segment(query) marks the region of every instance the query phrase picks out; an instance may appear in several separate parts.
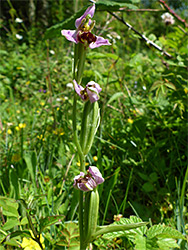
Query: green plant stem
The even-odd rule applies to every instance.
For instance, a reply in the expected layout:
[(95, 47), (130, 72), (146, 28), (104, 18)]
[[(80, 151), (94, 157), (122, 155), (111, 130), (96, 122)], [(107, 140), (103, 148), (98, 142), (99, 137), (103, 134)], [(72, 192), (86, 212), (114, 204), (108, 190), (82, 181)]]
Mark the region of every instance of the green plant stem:
[[(75, 79), (76, 80), (78, 84), (80, 84), (82, 77), (85, 62), (86, 50), (82, 43), (81, 45), (81, 43), (75, 45), (74, 58), (74, 64), (73, 79)], [(78, 139), (76, 122), (77, 106), (77, 94), (75, 91), (74, 95), (73, 108), (73, 115), (72, 119), (73, 123), (73, 132), (75, 145), (76, 145), (80, 160), (80, 170), (81, 172), (85, 172), (85, 157), (84, 155)], [(79, 222), (80, 242), (80, 250), (85, 250), (87, 246), (87, 245), (84, 241), (84, 224), (83, 220), (84, 216), (83, 205), (83, 193), (81, 190), (79, 193)]]

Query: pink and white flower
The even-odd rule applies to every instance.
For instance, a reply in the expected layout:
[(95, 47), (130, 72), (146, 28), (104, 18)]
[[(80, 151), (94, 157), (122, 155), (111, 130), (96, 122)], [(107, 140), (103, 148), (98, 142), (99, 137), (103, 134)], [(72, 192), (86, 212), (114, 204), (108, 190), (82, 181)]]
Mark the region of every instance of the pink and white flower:
[(66, 37), (66, 39), (77, 44), (78, 42), (82, 43), (87, 47), (89, 46), (91, 49), (99, 47), (103, 45), (111, 45), (108, 40), (109, 39), (104, 39), (103, 37), (94, 35), (91, 31), (93, 28), (95, 24), (95, 21), (92, 21), (91, 18), (93, 17), (95, 10), (95, 4), (91, 5), (93, 6), (88, 7), (84, 14), (80, 17), (81, 18), (76, 19), (75, 24), (76, 30), (61, 30), (61, 34)]

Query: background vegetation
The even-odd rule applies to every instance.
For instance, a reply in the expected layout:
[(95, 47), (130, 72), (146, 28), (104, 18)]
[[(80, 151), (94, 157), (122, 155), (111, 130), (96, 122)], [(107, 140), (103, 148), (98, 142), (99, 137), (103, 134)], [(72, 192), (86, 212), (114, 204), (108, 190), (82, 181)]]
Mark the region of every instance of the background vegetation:
[[(83, 84), (93, 79), (100, 84), (103, 90), (100, 95), (101, 123), (93, 148), (87, 159), (88, 164), (97, 166), (105, 178), (105, 183), (98, 188), (101, 196), (99, 224), (107, 224), (114, 221), (114, 215), (122, 214), (125, 218), (135, 214), (145, 221), (150, 220), (150, 224), (164, 223), (186, 235), (188, 226), (188, 216), (187, 205), (188, 201), (187, 184), (188, 175), (187, 166), (187, 109), (188, 104), (187, 95), (188, 91), (187, 82), (187, 18), (186, 1), (165, 1), (185, 22), (175, 18), (174, 25), (165, 25), (160, 16), (167, 11), (160, 1), (118, 0), (116, 6), (104, 1), (97, 6), (95, 33), (108, 38), (113, 45), (88, 51)], [(28, 229), (28, 217), (44, 236), (46, 249), (77, 249), (78, 235), (76, 226), (67, 222), (77, 220), (77, 193), (72, 186), (74, 177), (78, 172), (78, 161), (72, 135), (71, 107), (73, 102), (72, 73), (73, 45), (59, 34), (64, 21), (91, 2), (84, 0), (67, 1), (63, 0), (21, 1), (12, 1), (8, 0), (1, 3), (0, 25), (1, 29), (0, 52), (0, 189), (0, 213), (1, 217), (0, 236), (1, 241), (12, 232)], [(135, 243), (125, 234), (121, 239), (112, 237), (112, 242), (101, 239), (94, 244), (100, 249), (134, 249)], [(138, 31), (171, 55), (168, 57), (147, 43), (136, 33), (114, 17), (106, 10), (109, 10), (130, 24)], [(14, 237), (4, 242), (0, 249), (17, 249), (22, 237), (15, 235)], [(182, 250), (186, 247), (186, 240), (179, 240), (178, 243)], [(126, 6), (120, 12), (116, 12), (121, 6)], [(47, 216), (49, 222), (44, 221)], [(154, 249), (168, 249), (163, 247)]]

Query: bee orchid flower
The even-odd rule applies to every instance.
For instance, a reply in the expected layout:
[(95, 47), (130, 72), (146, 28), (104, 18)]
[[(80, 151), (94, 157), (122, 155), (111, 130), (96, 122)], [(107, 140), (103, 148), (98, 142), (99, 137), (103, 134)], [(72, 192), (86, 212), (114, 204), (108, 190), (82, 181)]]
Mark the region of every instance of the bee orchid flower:
[(85, 47), (88, 47), (88, 45), (91, 49), (99, 47), (103, 45), (111, 45), (108, 40), (109, 39), (104, 39), (103, 37), (97, 36), (92, 33), (91, 32), (95, 24), (95, 21), (92, 21), (91, 18), (93, 17), (95, 10), (95, 4), (91, 5), (93, 6), (88, 7), (84, 14), (80, 17), (81, 18), (76, 19), (75, 24), (76, 30), (61, 30), (61, 34), (66, 37), (66, 39), (77, 44), (77, 43), (81, 42), (80, 43), (84, 44)]
[(85, 174), (82, 172), (74, 178), (74, 182), (73, 186), (77, 189), (87, 192), (87, 191), (91, 191), (97, 187), (97, 185), (98, 185), (104, 182), (104, 178), (103, 178), (101, 173), (100, 172), (97, 167), (93, 166), (90, 166), (88, 170), (87, 169), (87, 174)]
[(94, 102), (99, 100), (99, 95), (98, 95), (101, 91), (102, 89), (99, 84), (93, 81), (88, 82), (85, 88), (84, 88), (75, 81), (77, 80), (73, 80), (74, 86), (76, 92), (82, 99), (82, 100), (86, 101), (90, 100), (92, 104), (93, 102), (94, 104)]

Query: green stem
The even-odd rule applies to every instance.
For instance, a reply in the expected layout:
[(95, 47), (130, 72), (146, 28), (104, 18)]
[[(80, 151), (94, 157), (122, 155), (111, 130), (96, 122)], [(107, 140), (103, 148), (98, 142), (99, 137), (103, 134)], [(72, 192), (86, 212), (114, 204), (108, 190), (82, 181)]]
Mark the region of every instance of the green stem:
[[(86, 52), (86, 50), (82, 43), (79, 43), (75, 45), (74, 58), (74, 64), (73, 79), (75, 79), (76, 80), (78, 84), (80, 84), (82, 77), (84, 67)], [(77, 95), (75, 91), (74, 95), (73, 110), (73, 115), (72, 119), (73, 123), (73, 132), (75, 145), (76, 145), (80, 160), (80, 170), (81, 172), (85, 172), (85, 157), (84, 155), (78, 139), (77, 128), (76, 124), (77, 104)], [(80, 241), (80, 250), (85, 250), (87, 246), (85, 242), (84, 241), (84, 233), (83, 210), (83, 193), (81, 190), (79, 193), (79, 221)]]

